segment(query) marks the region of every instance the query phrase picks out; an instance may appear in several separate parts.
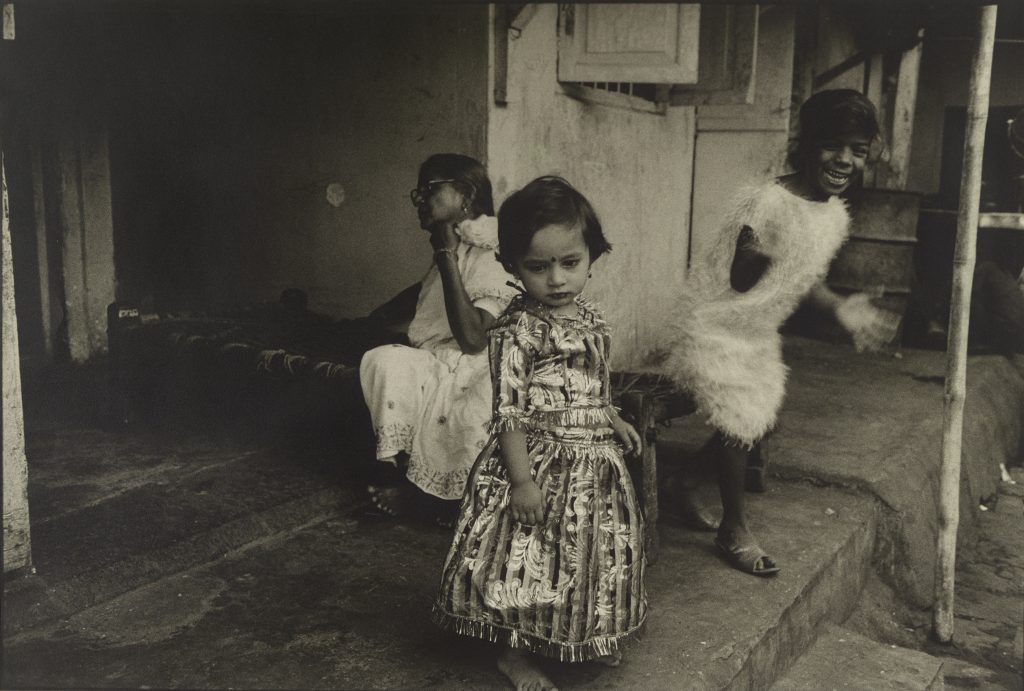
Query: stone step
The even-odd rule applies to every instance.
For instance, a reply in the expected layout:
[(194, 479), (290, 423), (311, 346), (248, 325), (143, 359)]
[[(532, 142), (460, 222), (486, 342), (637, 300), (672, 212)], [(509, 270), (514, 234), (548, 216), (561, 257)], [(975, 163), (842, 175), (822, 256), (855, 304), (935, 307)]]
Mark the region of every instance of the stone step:
[(811, 647), (780, 680), (770, 687), (774, 691), (804, 691), (811, 689), (818, 691), (858, 690), (883, 691), (923, 691), (943, 688), (943, 661), (923, 652), (880, 643), (838, 626), (827, 626)]
[[(339, 516), (264, 540), (7, 640), (8, 685), (23, 687), (99, 687), (107, 685), (188, 688), (387, 688), (504, 689), (508, 684), (495, 667), (493, 645), (439, 633), (429, 616), (451, 534), (433, 526)], [(842, 621), (854, 606), (871, 561), (876, 511), (869, 500), (846, 492), (799, 483), (776, 482), (767, 494), (750, 496), (750, 525), (783, 568), (778, 576), (763, 580), (728, 567), (713, 546), (713, 534), (692, 532), (665, 522), (661, 525), (662, 557), (648, 572), (651, 614), (641, 638), (627, 645), (623, 664), (615, 669), (593, 664), (544, 664), (560, 689), (678, 689), (767, 688), (813, 641), (822, 621)], [(45, 661), (55, 658), (67, 661), (56, 669)]]

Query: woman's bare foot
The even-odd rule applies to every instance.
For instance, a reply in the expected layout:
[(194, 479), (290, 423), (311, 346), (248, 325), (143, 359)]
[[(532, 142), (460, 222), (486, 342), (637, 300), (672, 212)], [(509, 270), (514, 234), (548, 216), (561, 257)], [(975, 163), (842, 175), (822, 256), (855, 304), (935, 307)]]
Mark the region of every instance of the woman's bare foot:
[(434, 517), (435, 523), (440, 527), (447, 530), (454, 528), (459, 516), (460, 500), (445, 500), (431, 497), (430, 510)]
[(512, 683), (517, 691), (557, 691), (557, 687), (537, 666), (529, 653), (509, 648), (505, 648), (499, 655), (497, 661), (498, 668)]
[(391, 517), (399, 517), (409, 513), (414, 499), (414, 489), (409, 485), (394, 487), (381, 487), (370, 485), (367, 490), (375, 507), (384, 514)]

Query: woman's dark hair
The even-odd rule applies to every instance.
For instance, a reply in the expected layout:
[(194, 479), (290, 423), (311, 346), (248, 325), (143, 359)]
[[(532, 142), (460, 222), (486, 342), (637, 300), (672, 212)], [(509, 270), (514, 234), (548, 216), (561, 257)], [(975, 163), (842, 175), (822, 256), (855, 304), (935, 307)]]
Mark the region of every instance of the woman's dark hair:
[(456, 181), (452, 184), (469, 200), (471, 216), (475, 218), (481, 215), (494, 216), (494, 206), (492, 188), (486, 169), (482, 163), (470, 157), (459, 154), (444, 153), (432, 155), (421, 164), (419, 171), (419, 180), (421, 184), (431, 179), (452, 179)]
[(854, 89), (835, 89), (815, 93), (802, 104), (799, 113), (799, 132), (788, 156), (788, 162), (794, 170), (799, 170), (806, 156), (818, 148), (822, 143), (855, 133), (866, 135), (872, 144), (880, 143), (880, 129), (876, 108), (864, 95)]
[(601, 224), (592, 206), (586, 198), (563, 178), (556, 176), (544, 176), (534, 180), (508, 197), (501, 206), (498, 216), (499, 259), (508, 271), (512, 273), (515, 262), (525, 256), (536, 232), (549, 225), (579, 226), (588, 249), (591, 263), (612, 248), (604, 236)]

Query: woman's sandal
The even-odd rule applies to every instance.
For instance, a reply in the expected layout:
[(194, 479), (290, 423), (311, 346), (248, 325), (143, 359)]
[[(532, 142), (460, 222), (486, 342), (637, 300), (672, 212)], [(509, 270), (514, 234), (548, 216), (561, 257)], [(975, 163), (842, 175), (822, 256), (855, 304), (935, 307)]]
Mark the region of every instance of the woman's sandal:
[(736, 569), (749, 574), (762, 577), (773, 576), (781, 570), (775, 563), (773, 559), (754, 542), (742, 546), (735, 542), (735, 533), (729, 533), (733, 540), (728, 543), (724, 542), (720, 536), (715, 538), (714, 543), (723, 554), (727, 562)]

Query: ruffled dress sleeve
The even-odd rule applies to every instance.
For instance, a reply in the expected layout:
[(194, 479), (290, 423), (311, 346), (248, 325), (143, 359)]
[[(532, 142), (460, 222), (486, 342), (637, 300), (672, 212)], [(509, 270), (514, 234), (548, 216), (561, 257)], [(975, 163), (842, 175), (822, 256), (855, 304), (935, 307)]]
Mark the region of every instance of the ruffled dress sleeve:
[(523, 428), (533, 412), (529, 391), (539, 344), (531, 334), (531, 315), (524, 311), (515, 310), (513, 305), (489, 331), (489, 357), (493, 396), (493, 406), (491, 428), (492, 433)]
[(519, 294), (517, 290), (508, 284), (513, 278), (497, 259), (497, 219), (489, 216), (482, 216), (474, 220), (462, 222), (457, 228), (457, 232), (464, 243), (469, 246), (465, 264), (462, 270), (463, 285), (473, 305), (487, 311), (497, 318), (505, 309), (512, 298)]
[(469, 253), (467, 265), (463, 274), (463, 282), (468, 296), (473, 305), (484, 310), (497, 317), (505, 310), (512, 298), (517, 295), (519, 291), (506, 284), (513, 278), (496, 259), (495, 250), (472, 247)]
[(744, 227), (749, 227), (752, 232), (753, 248), (770, 257), (778, 256), (780, 247), (787, 236), (790, 223), (794, 220), (785, 202), (784, 191), (778, 184), (773, 182), (757, 185), (752, 185), (740, 190), (735, 199), (726, 226), (733, 233), (731, 239), (733, 248), (738, 235)]

